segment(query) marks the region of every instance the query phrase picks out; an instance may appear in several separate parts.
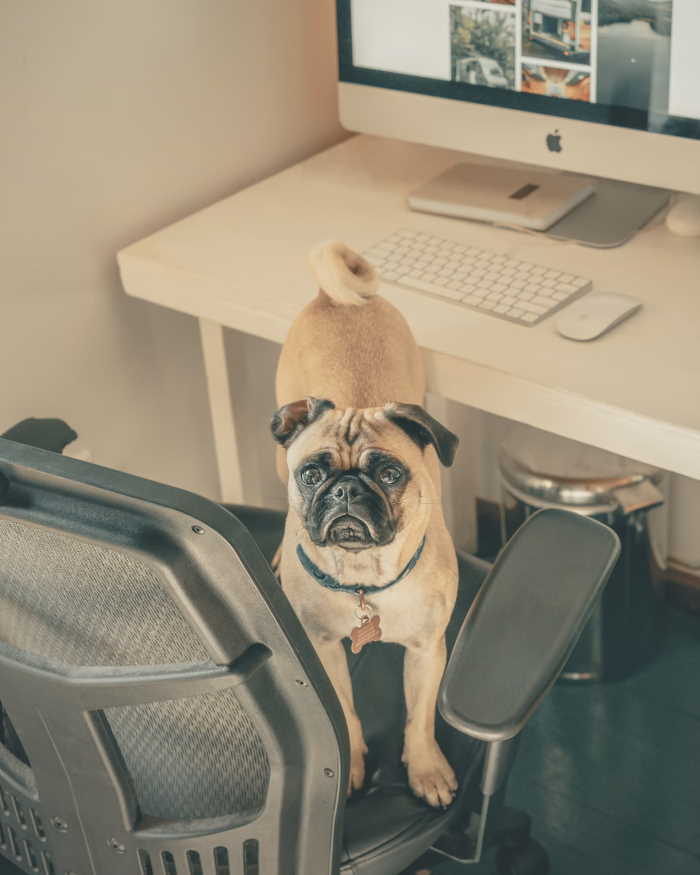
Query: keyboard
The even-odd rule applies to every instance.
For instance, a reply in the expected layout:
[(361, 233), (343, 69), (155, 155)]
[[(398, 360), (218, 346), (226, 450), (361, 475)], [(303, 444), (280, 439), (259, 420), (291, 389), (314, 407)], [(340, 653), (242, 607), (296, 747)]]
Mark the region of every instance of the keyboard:
[(533, 326), (590, 290), (592, 286), (591, 280), (532, 263), (509, 258), (495, 251), (487, 250), (413, 230), (398, 230), (362, 254), (375, 266), (384, 281), (411, 289), (448, 302), (526, 326)]

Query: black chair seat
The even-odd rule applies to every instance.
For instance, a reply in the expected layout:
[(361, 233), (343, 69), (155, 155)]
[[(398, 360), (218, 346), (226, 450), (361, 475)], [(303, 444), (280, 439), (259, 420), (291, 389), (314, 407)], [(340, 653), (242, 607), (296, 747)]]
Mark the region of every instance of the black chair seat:
[[(458, 776), (462, 790), (451, 807), (444, 812), (436, 810), (419, 800), (411, 793), (401, 758), (405, 712), (403, 689), (403, 665), (404, 649), (400, 645), (383, 643), (368, 646), (358, 655), (351, 654), (347, 647), (356, 708), (361, 719), (368, 748), (365, 788), (347, 801), (344, 822), (342, 872), (360, 875), (382, 875), (396, 872), (397, 855), (404, 857), (406, 867), (436, 840), (452, 822), (462, 816), (471, 773), (478, 767), (484, 744), (452, 730), (438, 715), (437, 735), (443, 750)], [(282, 538), (285, 516), (282, 512), (241, 506), (226, 506), (248, 529), (269, 561), (274, 554)], [(460, 581), (457, 601), (446, 636), (450, 651), (467, 610), (488, 570), (488, 564), (468, 555), (458, 554)]]
[(366, 793), (349, 801), (345, 812), (341, 872), (356, 875), (394, 875), (399, 865), (407, 867), (420, 856), (444, 831), (448, 820), (452, 819), (450, 814), (431, 809), (413, 796), (405, 785)]

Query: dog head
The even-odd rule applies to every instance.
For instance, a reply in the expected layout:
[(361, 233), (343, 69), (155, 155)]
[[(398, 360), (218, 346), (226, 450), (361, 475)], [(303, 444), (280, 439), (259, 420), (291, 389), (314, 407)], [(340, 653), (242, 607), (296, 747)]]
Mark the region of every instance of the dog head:
[(338, 410), (331, 401), (308, 398), (280, 408), (273, 416), (271, 425), (273, 436), (287, 451), (290, 505), (300, 518), (312, 542), (319, 547), (338, 547), (351, 552), (386, 545), (410, 527), (425, 527), (436, 499), (435, 489), (426, 457), (427, 447), (433, 447), (443, 465), (452, 465), (458, 439), (418, 405), (395, 403), (376, 408)]

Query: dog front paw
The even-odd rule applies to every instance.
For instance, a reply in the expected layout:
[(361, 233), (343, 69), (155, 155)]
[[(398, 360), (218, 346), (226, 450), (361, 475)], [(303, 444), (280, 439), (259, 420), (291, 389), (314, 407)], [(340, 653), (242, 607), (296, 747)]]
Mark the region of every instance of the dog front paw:
[(423, 799), (432, 806), (445, 808), (451, 804), (458, 786), (454, 772), (435, 741), (431, 743), (417, 746), (409, 751), (405, 750), (403, 759), (407, 767), (410, 788), (416, 796)]

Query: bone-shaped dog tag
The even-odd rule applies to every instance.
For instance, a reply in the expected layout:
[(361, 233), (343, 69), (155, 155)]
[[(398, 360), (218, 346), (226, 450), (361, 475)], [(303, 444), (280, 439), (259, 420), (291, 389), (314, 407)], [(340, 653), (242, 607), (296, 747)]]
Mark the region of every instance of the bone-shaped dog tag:
[(375, 614), (372, 618), (365, 617), (361, 619), (360, 626), (352, 629), (351, 634), (351, 651), (356, 654), (360, 652), (365, 645), (369, 643), (381, 640), (382, 634), (379, 615)]

